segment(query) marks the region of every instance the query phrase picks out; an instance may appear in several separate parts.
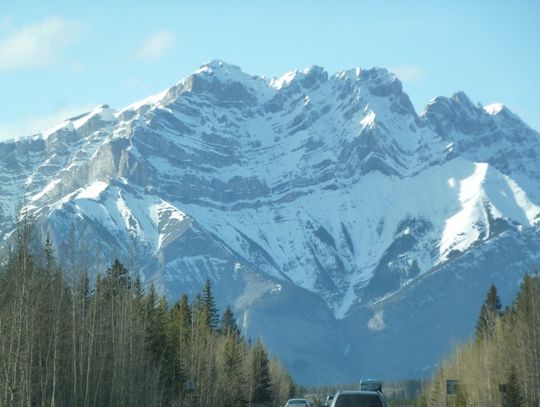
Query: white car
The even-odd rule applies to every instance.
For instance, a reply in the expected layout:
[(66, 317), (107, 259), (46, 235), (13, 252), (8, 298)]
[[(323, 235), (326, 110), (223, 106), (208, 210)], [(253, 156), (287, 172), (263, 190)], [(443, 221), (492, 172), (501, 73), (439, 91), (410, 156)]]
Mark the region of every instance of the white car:
[(296, 399), (292, 399), (288, 400), (285, 406), (286, 407), (311, 407), (311, 405), (308, 400), (300, 398), (294, 398)]

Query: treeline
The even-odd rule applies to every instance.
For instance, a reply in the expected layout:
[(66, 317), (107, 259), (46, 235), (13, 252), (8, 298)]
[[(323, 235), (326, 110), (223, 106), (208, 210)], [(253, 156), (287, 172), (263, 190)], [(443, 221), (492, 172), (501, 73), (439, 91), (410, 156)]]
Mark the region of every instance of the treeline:
[(420, 402), (421, 407), (446, 406), (447, 390), (446, 383), (448, 379), (458, 379), (457, 394), (450, 397), (455, 406), (493, 406), (516, 407), (536, 407), (540, 405), (540, 278), (538, 273), (531, 275), (525, 274), (520, 290), (512, 304), (503, 311), (495, 286), (491, 286), (481, 310), (476, 328), (476, 337), (463, 345), (457, 346), (452, 356), (442, 364), (432, 379)]
[(151, 287), (145, 291), (139, 279), (133, 278), (122, 264), (116, 261), (102, 274), (92, 280), (85, 270), (66, 270), (57, 263), (49, 244), (37, 251), (29, 248), (30, 225), (22, 225), (16, 243), (3, 260), (0, 272), (0, 406), (253, 406), (280, 406), (296, 391), (292, 379), (279, 361), (270, 357), (261, 341), (251, 344), (242, 336), (229, 306), (220, 316), (208, 281), (201, 295), (190, 301), (185, 294), (172, 306)]

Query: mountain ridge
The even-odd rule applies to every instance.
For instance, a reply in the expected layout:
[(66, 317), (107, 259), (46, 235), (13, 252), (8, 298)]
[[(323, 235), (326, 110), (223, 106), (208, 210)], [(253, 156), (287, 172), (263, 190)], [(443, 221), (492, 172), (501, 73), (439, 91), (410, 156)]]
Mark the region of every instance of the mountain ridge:
[[(24, 210), (35, 219), (42, 236), (50, 236), (60, 252), (62, 242), (71, 230), (76, 244), (95, 242), (104, 262), (114, 254), (124, 259), (137, 248), (134, 260), (146, 282), (153, 282), (172, 298), (180, 291), (197, 292), (208, 276), (215, 284), (219, 303), (232, 302), (247, 334), (263, 334), (278, 353), (301, 344), (279, 338), (261, 319), (278, 320), (269, 310), (293, 303), (289, 296), (298, 296), (302, 304), (297, 311), (320, 336), (312, 341), (314, 353), (326, 348), (323, 327), (333, 326), (347, 338), (354, 312), (369, 316), (388, 296), (407, 291), (442, 268), (449, 271), (463, 254), (489, 252), (489, 242), (537, 233), (540, 220), (540, 136), (504, 106), (477, 106), (462, 92), (434, 99), (418, 115), (397, 77), (382, 68), (348, 70), (331, 75), (316, 65), (272, 79), (249, 75), (237, 67), (215, 59), (168, 89), (116, 111), (104, 104), (40, 134), (16, 141), (0, 143), (0, 178), (2, 182), (0, 232), (4, 241), (13, 229), (15, 206), (22, 198)], [(369, 317), (363, 329), (383, 335), (392, 328), (384, 313)], [(310, 361), (298, 363), (297, 373), (313, 381)], [(335, 347), (356, 349), (336, 338)], [(445, 346), (431, 337), (432, 346), (440, 350)], [(283, 326), (295, 326), (291, 315)], [(509, 254), (508, 265), (520, 262)]]

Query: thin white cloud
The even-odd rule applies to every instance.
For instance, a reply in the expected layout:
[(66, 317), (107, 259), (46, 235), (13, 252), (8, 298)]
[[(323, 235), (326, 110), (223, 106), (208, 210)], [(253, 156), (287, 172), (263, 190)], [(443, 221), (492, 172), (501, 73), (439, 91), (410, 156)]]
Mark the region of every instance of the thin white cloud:
[(159, 59), (164, 55), (166, 51), (172, 47), (174, 40), (174, 35), (170, 31), (162, 30), (153, 34), (145, 40), (139, 49), (135, 53), (136, 58), (143, 60), (155, 60)]
[(69, 106), (63, 107), (56, 111), (50, 114), (41, 116), (33, 116), (25, 118), (17, 122), (0, 123), (0, 141), (31, 135), (41, 132), (43, 132), (57, 125), (70, 118), (92, 110), (97, 106), (95, 105), (84, 105), (82, 106)]
[(57, 61), (61, 56), (64, 49), (76, 41), (79, 33), (79, 24), (60, 17), (50, 17), (38, 23), (26, 26), (10, 32), (2, 38), (0, 36), (0, 71), (9, 71), (23, 69), (45, 67)]
[(393, 66), (390, 70), (392, 72), (403, 82), (408, 83), (416, 82), (422, 79), (425, 75), (425, 71), (421, 66), (413, 64), (407, 64), (403, 65)]

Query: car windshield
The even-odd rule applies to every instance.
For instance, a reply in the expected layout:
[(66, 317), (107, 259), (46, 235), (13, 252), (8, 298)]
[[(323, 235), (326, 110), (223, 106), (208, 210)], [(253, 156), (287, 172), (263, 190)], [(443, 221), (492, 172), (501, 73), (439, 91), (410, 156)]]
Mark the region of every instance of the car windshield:
[(298, 404), (305, 404), (303, 405), (307, 404), (307, 401), (303, 399), (298, 399), (294, 400), (289, 400), (288, 403), (289, 405)]
[(384, 407), (378, 395), (364, 394), (343, 394), (338, 397), (335, 407)]

